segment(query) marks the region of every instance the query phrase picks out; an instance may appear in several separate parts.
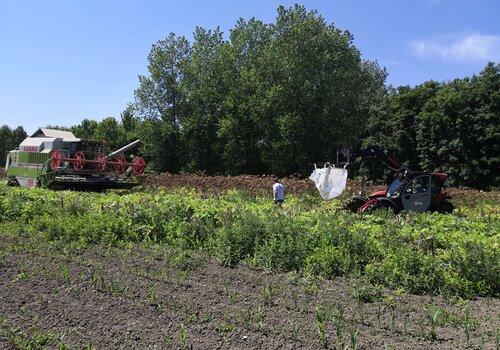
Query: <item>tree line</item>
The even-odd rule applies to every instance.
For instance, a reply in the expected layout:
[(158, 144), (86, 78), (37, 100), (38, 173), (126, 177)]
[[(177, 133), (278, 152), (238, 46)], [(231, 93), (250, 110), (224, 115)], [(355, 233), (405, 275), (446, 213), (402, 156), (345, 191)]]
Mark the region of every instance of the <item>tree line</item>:
[[(448, 172), (451, 184), (484, 188), (499, 187), (500, 89), (500, 64), (490, 63), (477, 75), (448, 82), (429, 81), (414, 87), (405, 86), (394, 88), (386, 84), (387, 71), (377, 63), (363, 59), (350, 33), (329, 23), (317, 12), (296, 5), (290, 8), (279, 7), (275, 21), (268, 24), (254, 18), (248, 20), (240, 19), (225, 38), (220, 29), (196, 28), (192, 40), (172, 33), (153, 45), (148, 57), (148, 74), (140, 76), (134, 99), (122, 113), (120, 120), (110, 117), (99, 122), (87, 119), (70, 128), (78, 137), (106, 140), (108, 149), (114, 149), (138, 137), (144, 142), (141, 150), (152, 170), (175, 172), (203, 171), (208, 174), (249, 174), (308, 175), (314, 162), (334, 161), (337, 149), (378, 144), (389, 149), (412, 169)], [(382, 177), (388, 174), (379, 166), (369, 164), (359, 170), (371, 177)]]
[(0, 126), (0, 167), (4, 167), (6, 160), (6, 155), (9, 151), (14, 149), (27, 137), (27, 133), (25, 131), (22, 126), (12, 129), (6, 125)]

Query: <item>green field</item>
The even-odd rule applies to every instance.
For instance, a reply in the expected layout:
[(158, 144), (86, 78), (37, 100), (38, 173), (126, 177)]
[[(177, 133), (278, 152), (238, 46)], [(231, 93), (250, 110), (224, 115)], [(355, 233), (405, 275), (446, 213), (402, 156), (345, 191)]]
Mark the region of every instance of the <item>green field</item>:
[(182, 251), (207, 252), (225, 266), (241, 264), (273, 271), (295, 271), (303, 275), (333, 279), (338, 276), (362, 278), (370, 288), (386, 287), (418, 294), (432, 294), (470, 298), (477, 296), (498, 296), (500, 291), (500, 219), (494, 197), (471, 201), (462, 201), (452, 215), (403, 213), (397, 216), (390, 213), (367, 215), (349, 213), (341, 210), (341, 201), (323, 202), (316, 197), (308, 196), (290, 197), (282, 208), (275, 208), (269, 199), (231, 191), (219, 196), (187, 191), (144, 190), (133, 192), (118, 192), (102, 194), (74, 192), (54, 192), (49, 190), (12, 188), (1, 185), (0, 190), (0, 223), (3, 234), (40, 233), (51, 241), (63, 241), (82, 246), (95, 243), (118, 246), (137, 242), (167, 245)]

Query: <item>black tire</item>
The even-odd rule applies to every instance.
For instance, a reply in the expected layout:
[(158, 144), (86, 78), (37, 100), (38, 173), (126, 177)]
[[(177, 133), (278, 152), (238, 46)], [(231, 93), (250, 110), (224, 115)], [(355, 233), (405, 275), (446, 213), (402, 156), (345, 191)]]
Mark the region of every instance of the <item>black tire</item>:
[(7, 181), (7, 185), (13, 187), (15, 187), (19, 186), (19, 183), (16, 178), (8, 178)]
[(366, 196), (357, 195), (350, 198), (343, 204), (344, 209), (354, 212), (358, 212), (359, 208), (369, 200)]
[(371, 214), (378, 211), (389, 211), (395, 214), (399, 211), (390, 203), (386, 201), (378, 201), (372, 204), (371, 204), (366, 208), (365, 208), (364, 212)]
[(450, 214), (453, 212), (454, 208), (453, 204), (450, 202), (445, 200), (435, 205), (432, 211), (435, 212), (443, 214)]

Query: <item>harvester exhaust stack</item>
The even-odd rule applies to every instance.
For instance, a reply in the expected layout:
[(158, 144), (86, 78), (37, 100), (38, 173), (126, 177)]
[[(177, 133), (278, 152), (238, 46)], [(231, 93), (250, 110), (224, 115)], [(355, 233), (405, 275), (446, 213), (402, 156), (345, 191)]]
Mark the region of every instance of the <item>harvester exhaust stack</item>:
[(128, 151), (129, 150), (136, 148), (141, 142), (139, 139), (132, 142), (117, 150), (112, 152), (105, 157), (108, 159), (110, 159), (122, 154)]

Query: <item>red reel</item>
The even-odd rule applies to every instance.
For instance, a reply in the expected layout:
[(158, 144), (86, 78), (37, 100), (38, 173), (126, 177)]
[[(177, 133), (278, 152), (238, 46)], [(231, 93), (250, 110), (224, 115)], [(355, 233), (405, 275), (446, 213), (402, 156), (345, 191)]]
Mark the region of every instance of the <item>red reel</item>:
[(121, 173), (125, 171), (127, 166), (127, 163), (125, 157), (122, 155), (117, 156), (114, 163), (114, 169), (119, 173)]
[(74, 157), (71, 162), (75, 170), (81, 170), (84, 168), (85, 162), (85, 157), (83, 152), (81, 151), (77, 151), (76, 153), (75, 151)]
[(53, 149), (52, 152), (50, 162), (50, 166), (53, 171), (55, 171), (58, 167), (59, 169), (62, 160), (62, 156), (61, 152), (57, 149)]
[(104, 172), (106, 168), (107, 164), (107, 160), (105, 155), (101, 153), (98, 153), (96, 157), (96, 159), (95, 168), (100, 172)]
[(146, 163), (143, 157), (134, 157), (134, 159), (132, 161), (132, 170), (134, 174), (134, 175), (138, 175), (143, 174), (146, 166)]

